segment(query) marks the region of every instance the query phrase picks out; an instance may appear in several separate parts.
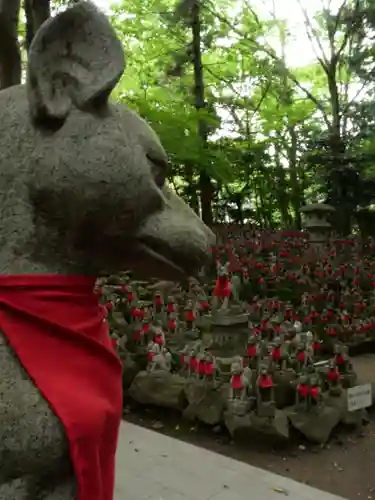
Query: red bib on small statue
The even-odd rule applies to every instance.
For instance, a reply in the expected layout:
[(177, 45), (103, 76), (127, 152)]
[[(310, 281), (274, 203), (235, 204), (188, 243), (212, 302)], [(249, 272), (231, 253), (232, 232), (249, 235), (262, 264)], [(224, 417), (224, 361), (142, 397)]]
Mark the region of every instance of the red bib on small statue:
[(242, 389), (243, 387), (243, 382), (242, 375), (233, 375), (232, 377), (231, 384), (233, 389)]
[(71, 458), (78, 484), (78, 500), (113, 500), (115, 464), (115, 456), (122, 411), (122, 370), (120, 361), (113, 348), (108, 332), (108, 326), (94, 290), (95, 278), (76, 276), (44, 275), (2, 275), (0, 279), (0, 326), (28, 374), (48, 402), (51, 408), (62, 423), (69, 441)]
[(231, 284), (230, 279), (226, 276), (219, 276), (216, 281), (214, 292), (214, 296), (219, 297), (230, 297), (231, 293)]

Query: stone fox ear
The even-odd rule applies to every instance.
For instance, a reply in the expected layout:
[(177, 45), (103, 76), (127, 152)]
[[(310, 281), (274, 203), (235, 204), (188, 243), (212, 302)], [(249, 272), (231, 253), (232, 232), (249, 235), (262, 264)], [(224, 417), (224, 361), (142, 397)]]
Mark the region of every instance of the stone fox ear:
[(28, 58), (27, 91), (32, 117), (37, 120), (49, 119), (63, 121), (68, 115), (72, 106), (82, 110), (87, 109), (93, 110), (100, 105), (107, 102), (109, 95), (120, 79), (125, 67), (124, 55), (121, 43), (117, 37), (107, 17), (90, 2), (82, 1), (53, 18), (46, 21), (37, 32), (31, 45)]

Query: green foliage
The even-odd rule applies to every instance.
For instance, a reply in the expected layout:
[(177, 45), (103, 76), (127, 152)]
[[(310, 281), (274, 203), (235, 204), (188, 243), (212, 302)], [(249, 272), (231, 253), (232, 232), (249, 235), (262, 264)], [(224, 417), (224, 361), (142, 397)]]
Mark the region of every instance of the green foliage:
[[(313, 13), (307, 11), (309, 0), (288, 0), (300, 11), (306, 36), (315, 52), (315, 59), (307, 64), (290, 65), (286, 56), (289, 43), (294, 37), (287, 19), (278, 19), (275, 0), (145, 0), (118, 0), (113, 10), (112, 21), (123, 44), (127, 57), (127, 70), (112, 98), (138, 111), (155, 128), (170, 158), (169, 180), (178, 192), (188, 200), (198, 212), (209, 211), (217, 221), (254, 221), (268, 228), (301, 226), (300, 209), (305, 202), (326, 200), (341, 207), (337, 229), (343, 233), (350, 231), (350, 224), (358, 209), (375, 204), (375, 2), (371, 0), (344, 0), (338, 3), (322, 0), (320, 11)], [(29, 20), (21, 8), (19, 19), (19, 39), (23, 63), (27, 61), (27, 47), (30, 40)], [(49, 3), (53, 16), (77, 0), (54, 0)], [(31, 10), (36, 9), (37, 3), (32, 3)]]
[[(327, 5), (312, 18), (305, 10), (306, 1), (299, 1), (307, 35), (316, 50), (316, 60), (305, 66), (290, 68), (284, 55), (291, 36), (287, 22), (274, 16), (266, 19), (252, 9), (246, 0), (150, 0), (143, 2), (120, 0), (113, 13), (113, 22), (122, 41), (128, 58), (127, 70), (114, 95), (115, 99), (136, 109), (156, 130), (171, 159), (170, 178), (177, 190), (198, 208), (199, 182), (202, 171), (213, 181), (212, 208), (217, 220), (234, 220), (243, 222), (249, 218), (269, 227), (301, 225), (299, 210), (304, 203), (317, 199), (346, 204), (353, 214), (358, 207), (372, 202), (371, 196), (363, 195), (362, 182), (375, 175), (375, 104), (371, 92), (374, 86), (375, 72), (374, 46), (375, 6), (371, 0), (346, 0), (337, 11), (329, 10)], [(196, 105), (193, 43), (191, 27), (194, 4), (199, 1), (201, 32), (200, 30), (205, 106), (197, 111)], [(270, 36), (279, 40), (277, 53), (267, 42)], [(201, 127), (203, 122), (208, 135), (208, 142), (202, 141)], [(350, 190), (342, 187), (350, 181), (354, 184)]]

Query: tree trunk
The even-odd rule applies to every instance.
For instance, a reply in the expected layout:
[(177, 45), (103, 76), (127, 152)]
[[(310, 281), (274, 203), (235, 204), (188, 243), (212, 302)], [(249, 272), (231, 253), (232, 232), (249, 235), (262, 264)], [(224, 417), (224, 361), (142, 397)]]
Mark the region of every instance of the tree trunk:
[(291, 222), (290, 214), (288, 209), (289, 205), (288, 189), (286, 178), (286, 173), (284, 168), (281, 162), (280, 155), (280, 143), (275, 141), (275, 156), (274, 154), (277, 177), (276, 193), (281, 215), (281, 222), (283, 227), (289, 227)]
[(357, 208), (352, 192), (355, 186), (358, 181), (355, 177), (348, 181), (348, 177), (345, 175), (347, 167), (345, 163), (346, 145), (340, 136), (332, 133), (330, 137), (330, 150), (332, 161), (331, 167), (328, 173), (328, 202), (334, 206), (337, 210), (334, 219), (334, 225), (338, 233), (342, 236), (346, 236), (351, 233), (352, 225), (352, 218)]
[(259, 207), (261, 214), (261, 219), (263, 224), (265, 228), (269, 229), (272, 225), (272, 220), (271, 222), (272, 215), (268, 209), (267, 205), (266, 204), (265, 197), (264, 195), (267, 189), (264, 184), (263, 180), (259, 179), (258, 189), (258, 193)]
[[(290, 183), (291, 191), (290, 204), (294, 212), (295, 225), (297, 229), (301, 229), (301, 217), (300, 210), (304, 193), (303, 187), (298, 176), (297, 153), (298, 143), (295, 125), (288, 118), (287, 129), (289, 137), (289, 145), (287, 149), (289, 168)], [(283, 72), (281, 79), (283, 92), (282, 93), (281, 98), (284, 105), (291, 108), (293, 107), (292, 88), (286, 72)], [(286, 68), (286, 33), (281, 24), (280, 26), (280, 38), (283, 64)]]
[(294, 126), (289, 126), (288, 131), (290, 138), (290, 145), (288, 149), (289, 168), (290, 174), (291, 185), (292, 195), (292, 203), (293, 209), (295, 213), (295, 225), (297, 229), (301, 229), (302, 222), (301, 219), (301, 202), (302, 204), (301, 187), (300, 182), (298, 177), (297, 160), (297, 151), (298, 143), (297, 134)]
[(345, 161), (346, 145), (342, 138), (341, 129), (341, 114), (339, 97), (336, 78), (336, 67), (333, 63), (327, 70), (327, 77), (332, 115), (331, 128), (329, 132), (329, 142), (331, 162), (329, 166), (328, 177), (328, 195), (330, 203), (338, 209), (339, 209), (335, 215), (334, 220), (334, 224), (338, 233), (345, 236), (351, 233), (351, 218), (352, 214), (355, 209), (352, 205), (349, 193), (351, 186), (347, 186), (347, 181), (345, 175), (346, 166)]
[(20, 49), (18, 39), (18, 28), (20, 5), (20, 0), (0, 0), (0, 89), (4, 89), (21, 83), (21, 60)]
[(186, 191), (189, 195), (189, 200), (191, 208), (196, 212), (199, 217), (200, 215), (200, 211), (198, 195), (197, 196), (196, 182), (194, 182), (194, 165), (189, 162), (185, 162), (184, 176), (185, 180), (188, 185)]
[(39, 28), (51, 15), (50, 0), (24, 0), (24, 8), (26, 16), (26, 46), (28, 51), (35, 34)]
[(328, 182), (328, 198), (331, 204), (338, 209), (334, 218), (335, 228), (343, 237), (351, 233), (351, 222), (352, 216), (356, 209), (356, 206), (351, 195), (354, 185), (348, 185), (348, 180), (346, 174), (347, 167), (345, 158), (346, 154), (346, 145), (343, 136), (341, 127), (342, 123), (342, 112), (340, 102), (337, 80), (337, 55), (332, 51), (331, 61), (326, 70), (332, 116), (331, 127), (329, 131), (329, 143), (331, 160), (327, 174)]
[[(192, 17), (191, 20), (193, 57), (194, 73), (194, 82), (195, 106), (198, 112), (199, 119), (198, 124), (198, 130), (201, 140), (203, 149), (207, 147), (207, 125), (204, 119), (199, 115), (201, 111), (206, 108), (205, 95), (201, 48), (201, 25), (200, 16), (201, 12), (200, 5), (200, 0), (194, 0), (191, 12)], [(199, 179), (199, 184), (201, 200), (201, 206), (202, 220), (208, 225), (213, 225), (213, 219), (212, 206), (213, 188), (212, 183), (208, 174), (202, 168)]]
[(336, 79), (336, 65), (332, 65), (327, 72), (327, 76), (328, 86), (330, 97), (332, 116), (332, 127), (331, 134), (337, 137), (341, 137), (341, 126), (340, 103), (339, 96)]

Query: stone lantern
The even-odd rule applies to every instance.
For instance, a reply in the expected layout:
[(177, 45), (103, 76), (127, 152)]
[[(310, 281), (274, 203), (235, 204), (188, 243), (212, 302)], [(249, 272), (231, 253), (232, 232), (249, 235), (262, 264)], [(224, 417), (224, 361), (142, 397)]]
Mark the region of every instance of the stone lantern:
[(303, 227), (310, 234), (310, 243), (315, 246), (326, 244), (332, 228), (331, 224), (328, 219), (335, 212), (335, 208), (329, 205), (321, 203), (312, 203), (301, 208), (301, 211), (304, 215)]

